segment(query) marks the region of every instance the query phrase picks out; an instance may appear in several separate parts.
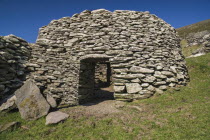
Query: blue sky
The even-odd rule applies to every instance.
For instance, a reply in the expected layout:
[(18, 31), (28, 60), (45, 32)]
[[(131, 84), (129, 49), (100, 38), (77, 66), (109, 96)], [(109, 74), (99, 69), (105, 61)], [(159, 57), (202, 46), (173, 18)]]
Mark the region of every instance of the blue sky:
[(99, 9), (103, 8), (111, 11), (118, 10), (127, 10), (146, 11), (150, 11), (150, 13), (154, 14), (161, 18), (170, 24), (174, 27), (177, 28), (198, 22), (203, 20), (210, 19), (210, 0), (0, 0), (0, 36), (4, 36), (9, 34), (13, 34), (17, 36), (21, 37), (29, 42), (34, 43), (37, 37), (39, 28), (48, 24), (51, 20), (73, 15), (73, 14), (82, 12), (84, 10), (92, 10)]

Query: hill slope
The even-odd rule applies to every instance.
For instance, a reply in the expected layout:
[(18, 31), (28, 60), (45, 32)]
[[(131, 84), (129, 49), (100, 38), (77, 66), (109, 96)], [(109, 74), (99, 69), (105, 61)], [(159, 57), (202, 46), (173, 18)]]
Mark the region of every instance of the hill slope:
[(187, 57), (192, 55), (193, 53), (194, 55), (197, 54), (202, 53), (202, 50), (206, 50), (205, 49), (206, 40), (208, 42), (206, 39), (207, 36), (210, 35), (210, 19), (209, 19), (207, 20), (206, 20), (196, 23), (186, 26), (176, 29), (180, 37), (182, 38), (181, 45), (183, 52), (184, 56)]
[(179, 28), (176, 29), (178, 33), (181, 38), (185, 38), (191, 33), (195, 33), (207, 30), (210, 30), (210, 19), (206, 19), (208, 20), (201, 21), (197, 23), (196, 23), (186, 26)]
[(126, 103), (124, 107), (119, 108), (121, 112), (97, 116), (78, 111), (72, 111), (75, 110), (79, 110), (80, 106), (61, 109), (63, 111), (70, 114), (70, 118), (66, 121), (57, 125), (45, 126), (45, 117), (35, 121), (25, 121), (20, 118), (20, 114), (16, 112), (5, 114), (0, 113), (0, 125), (10, 122), (15, 121), (21, 122), (21, 127), (11, 132), (6, 132), (0, 133), (0, 139), (5, 140), (30, 140), (34, 139), (53, 140), (63, 139), (67, 140), (76, 139), (115, 139), (113, 140), (141, 139), (145, 140), (152, 139), (158, 139), (162, 140), (169, 139), (171, 140), (176, 139), (186, 139), (206, 140), (210, 138), (210, 87), (210, 53), (199, 57), (187, 59), (187, 64), (191, 80), (186, 87), (183, 87), (178, 91), (167, 90), (162, 96), (157, 95), (152, 98), (137, 101), (130, 103)]

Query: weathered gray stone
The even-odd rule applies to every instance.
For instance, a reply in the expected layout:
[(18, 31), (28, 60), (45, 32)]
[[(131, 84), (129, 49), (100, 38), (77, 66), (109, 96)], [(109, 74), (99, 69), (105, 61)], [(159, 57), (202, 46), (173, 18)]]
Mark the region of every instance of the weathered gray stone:
[(167, 86), (163, 85), (159, 87), (159, 89), (164, 90), (168, 89), (167, 88)]
[(152, 83), (157, 79), (153, 76), (147, 76), (146, 78), (142, 79), (143, 82), (148, 83)]
[(52, 108), (56, 108), (57, 106), (57, 102), (56, 101), (51, 95), (47, 94), (47, 98), (46, 99), (49, 104)]
[(160, 85), (165, 85), (167, 83), (164, 81), (158, 81), (160, 82), (156, 82), (153, 84), (157, 86)]
[(141, 87), (145, 87), (144, 88), (149, 86), (149, 84), (147, 83), (143, 83), (142, 82)]
[(5, 103), (3, 103), (0, 107), (0, 112), (5, 111), (6, 111), (6, 112), (14, 109), (17, 108), (16, 103), (15, 105), (16, 97), (17, 96), (13, 95), (7, 98)]
[(48, 112), (50, 108), (50, 106), (40, 92), (39, 88), (31, 81), (33, 80), (27, 80), (23, 86), (15, 92), (16, 98), (16, 103), (17, 105), (22, 118), (28, 120), (34, 120), (46, 115), (47, 115)]
[(138, 73), (154, 73), (154, 70), (149, 69), (141, 67), (136, 66), (132, 66), (130, 69), (131, 72)]
[(163, 91), (160, 89), (156, 88), (155, 91), (156, 89), (156, 93), (161, 94), (163, 94)]
[(130, 81), (133, 83), (140, 83), (142, 82), (138, 79), (140, 78), (137, 78)]
[(175, 75), (171, 72), (167, 71), (165, 71), (160, 72), (164, 75), (169, 76), (173, 76)]
[(117, 92), (124, 92), (125, 88), (125, 86), (114, 86), (114, 91)]
[(58, 111), (54, 112), (52, 112), (47, 115), (46, 119), (46, 123), (44, 124), (48, 125), (52, 124), (56, 124), (67, 119), (69, 116), (68, 114)]
[(74, 38), (70, 40), (68, 40), (68, 43), (63, 46), (68, 47), (70, 47), (74, 45), (76, 44), (74, 43), (76, 43), (80, 40), (78, 38)]
[(37, 39), (36, 42), (37, 44), (42, 45), (49, 45), (49, 42), (51, 42), (47, 39)]
[(142, 91), (142, 86), (141, 88), (140, 84), (136, 83), (126, 83), (126, 89), (128, 93), (136, 93), (140, 91), (141, 89)]
[(116, 78), (127, 79), (131, 79), (142, 78), (146, 76), (143, 74), (127, 74), (125, 75), (118, 75), (112, 76)]

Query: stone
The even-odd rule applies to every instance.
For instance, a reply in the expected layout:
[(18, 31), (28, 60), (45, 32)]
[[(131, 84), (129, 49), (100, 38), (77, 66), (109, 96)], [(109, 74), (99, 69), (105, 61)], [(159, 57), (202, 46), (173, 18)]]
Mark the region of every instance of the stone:
[(165, 85), (167, 83), (164, 81), (158, 81), (160, 82), (155, 82), (154, 85), (157, 86), (161, 85)]
[(69, 117), (69, 115), (65, 113), (58, 111), (54, 111), (56, 112), (52, 112), (47, 115), (46, 119), (46, 123), (44, 124), (48, 125), (52, 124), (56, 124), (65, 120)]
[(140, 83), (142, 82), (138, 79), (140, 78), (137, 78), (130, 81), (133, 83)]
[(143, 74), (128, 74), (124, 75), (116, 75), (112, 77), (123, 79), (131, 79), (142, 78), (146, 76)]
[(146, 73), (151, 74), (149, 73), (154, 73), (154, 70), (149, 69), (141, 67), (136, 66), (132, 66), (130, 69), (131, 72), (138, 73)]
[(35, 120), (39, 118), (48, 114), (50, 107), (50, 106), (45, 99), (42, 94), (41, 94), (39, 89), (32, 80), (28, 79), (25, 83), (21, 88), (16, 91), (15, 92), (16, 98), (16, 103), (17, 105), (22, 118), (28, 120)]
[(15, 130), (16, 129), (20, 127), (20, 122), (12, 122), (2, 125), (0, 125), (0, 133), (6, 131), (10, 131), (10, 132)]
[(7, 101), (3, 103), (0, 107), (0, 112), (5, 111), (7, 112), (12, 110), (18, 107), (16, 106), (15, 102), (16, 100), (16, 96), (14, 95), (11, 96), (10, 96), (5, 100)]
[(158, 87), (160, 88), (158, 89), (162, 90), (166, 90), (167, 88), (167, 86), (163, 85)]
[(155, 87), (154, 87), (151, 85), (149, 85), (147, 89), (150, 91), (155, 91)]
[(117, 108), (121, 108), (125, 107), (125, 102), (120, 101), (116, 101), (115, 104), (116, 109)]
[(74, 43), (76, 43), (80, 40), (78, 38), (74, 38), (70, 40), (69, 40), (67, 44), (63, 45), (66, 47), (71, 47), (72, 46), (76, 44)]
[(142, 86), (141, 88), (140, 84), (136, 83), (126, 83), (125, 86), (126, 84), (126, 88), (127, 92), (132, 94), (135, 93), (140, 92), (138, 91), (142, 90)]
[(158, 70), (162, 70), (164, 68), (161, 66), (157, 66), (156, 69)]
[(143, 82), (148, 83), (152, 83), (157, 79), (153, 76), (148, 76), (143, 79), (142, 80)]
[(42, 45), (49, 45), (49, 42), (51, 42), (47, 39), (37, 39), (36, 42), (37, 44)]
[(141, 87), (145, 88), (149, 86), (149, 84), (147, 83), (143, 83), (142, 82)]
[(173, 76), (175, 75), (171, 72), (167, 71), (165, 71), (160, 72), (164, 75), (169, 76)]
[(57, 103), (55, 99), (49, 94), (47, 94), (47, 98), (46, 99), (49, 104), (52, 108), (56, 108), (57, 107)]
[(155, 88), (156, 93), (159, 94), (163, 94), (163, 90), (157, 88), (156, 90)]
[(114, 91), (117, 92), (124, 92), (125, 88), (125, 86), (114, 86)]

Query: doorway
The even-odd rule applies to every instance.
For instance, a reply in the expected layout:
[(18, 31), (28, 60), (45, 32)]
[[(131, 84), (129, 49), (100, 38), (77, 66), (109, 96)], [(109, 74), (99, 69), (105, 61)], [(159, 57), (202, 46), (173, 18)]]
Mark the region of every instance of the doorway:
[(114, 100), (114, 94), (112, 86), (112, 72), (110, 63), (108, 58), (87, 58), (85, 59), (80, 61), (79, 83), (79, 88), (78, 92), (79, 96), (79, 104), (88, 103), (86, 102), (93, 101)]

